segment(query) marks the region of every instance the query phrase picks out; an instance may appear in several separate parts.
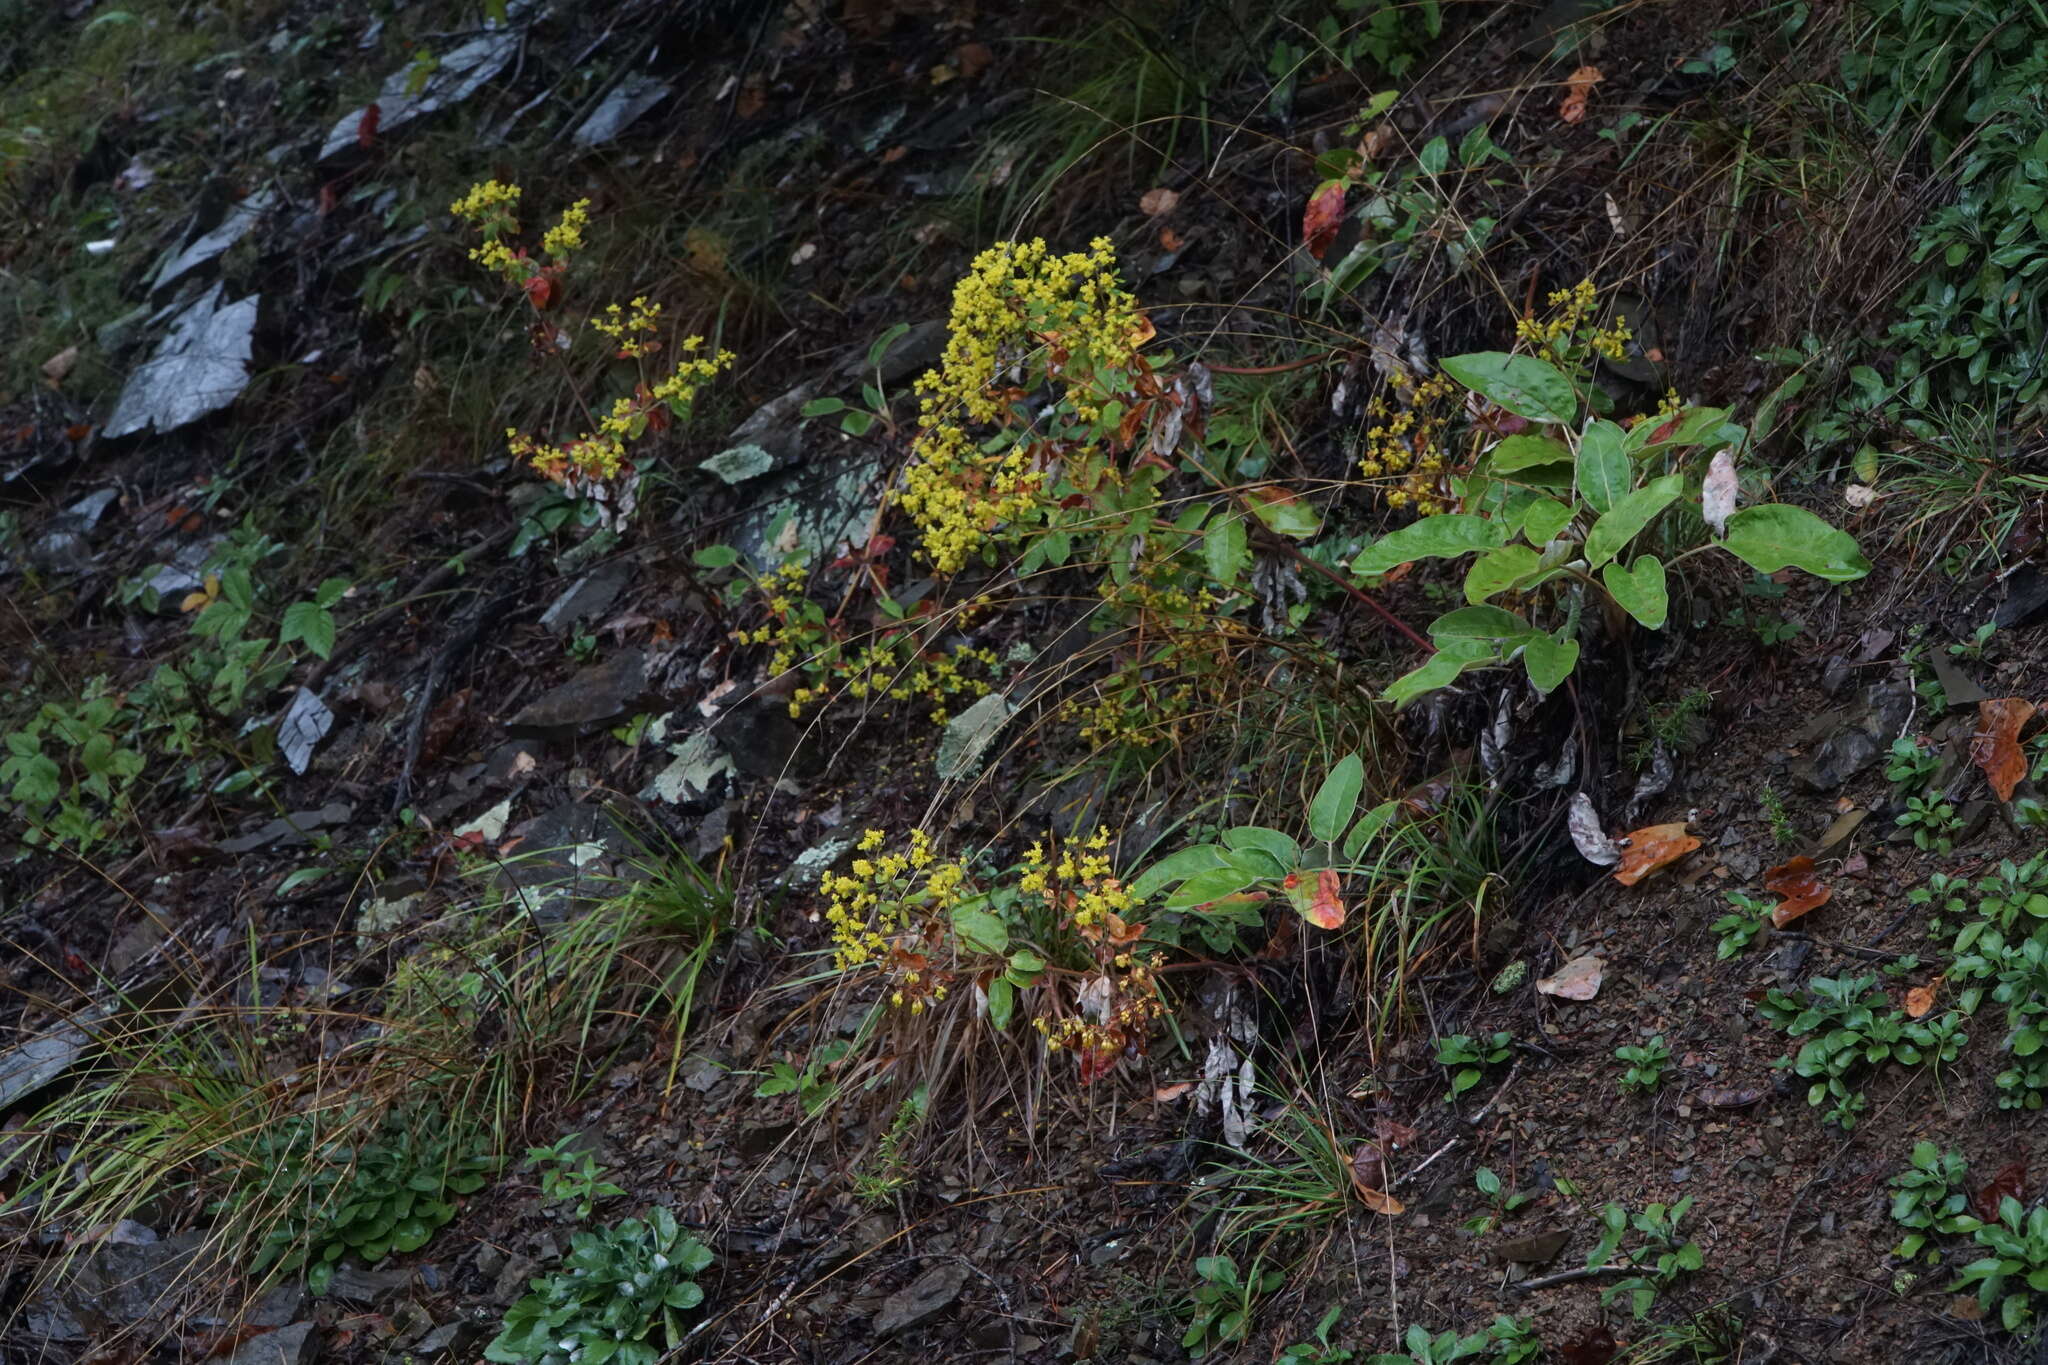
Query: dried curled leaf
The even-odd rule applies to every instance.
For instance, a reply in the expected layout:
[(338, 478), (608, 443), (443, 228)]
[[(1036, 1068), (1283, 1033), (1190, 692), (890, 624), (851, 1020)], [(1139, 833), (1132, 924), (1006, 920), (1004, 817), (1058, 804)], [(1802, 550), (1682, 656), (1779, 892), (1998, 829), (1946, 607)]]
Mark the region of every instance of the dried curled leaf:
[(1905, 1000), (1905, 1011), (1909, 1018), (1920, 1019), (1930, 1012), (1935, 1002), (1940, 988), (1945, 980), (1945, 976), (1938, 976), (1925, 985), (1913, 988), (1907, 992)]
[(1333, 180), (1321, 185), (1307, 205), (1303, 220), (1303, 243), (1310, 256), (1320, 262), (1334, 241), (1343, 217), (1346, 190), (1343, 181)]
[(1620, 864), (1613, 876), (1620, 884), (1632, 886), (1699, 847), (1700, 841), (1686, 832), (1686, 822), (1681, 821), (1645, 827), (1626, 834), (1616, 842), (1621, 852)]
[(1983, 771), (2000, 801), (2010, 801), (2016, 783), (2025, 775), (2027, 766), (2019, 744), (2019, 734), (2038, 708), (2031, 702), (2019, 697), (2007, 697), (1979, 701), (1979, 724), (1971, 744), (1971, 760)]
[(1567, 826), (1576, 848), (1587, 860), (1601, 866), (1613, 866), (1621, 859), (1621, 852), (1605, 832), (1597, 812), (1589, 795), (1582, 791), (1574, 796), (1568, 811)]
[(1832, 895), (1831, 889), (1821, 884), (1816, 875), (1814, 860), (1808, 856), (1802, 855), (1767, 870), (1764, 877), (1765, 889), (1783, 898), (1772, 912), (1772, 924), (1780, 929), (1828, 901)]
[(1595, 998), (1602, 984), (1604, 971), (1604, 959), (1594, 955), (1585, 955), (1569, 961), (1555, 974), (1537, 981), (1535, 989), (1540, 993), (1574, 1001), (1586, 1001)]
[(1587, 103), (1592, 87), (1605, 78), (1598, 67), (1587, 65), (1575, 69), (1566, 79), (1566, 94), (1560, 104), (1559, 116), (1563, 122), (1575, 124), (1583, 120), (1587, 110)]

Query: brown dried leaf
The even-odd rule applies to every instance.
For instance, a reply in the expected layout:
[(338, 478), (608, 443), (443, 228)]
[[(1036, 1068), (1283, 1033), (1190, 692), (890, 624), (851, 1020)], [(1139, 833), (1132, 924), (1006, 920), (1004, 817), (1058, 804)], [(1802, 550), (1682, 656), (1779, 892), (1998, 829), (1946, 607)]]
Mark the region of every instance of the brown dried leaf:
[(1905, 1011), (1911, 1019), (1920, 1019), (1930, 1012), (1938, 995), (1939, 990), (1945, 980), (1944, 975), (1936, 977), (1926, 985), (1914, 988), (1908, 991), (1905, 1000)]
[(1784, 898), (1771, 914), (1774, 927), (1781, 928), (1828, 901), (1832, 895), (1831, 889), (1820, 884), (1815, 873), (1815, 864), (1811, 857), (1802, 855), (1767, 870), (1763, 882), (1765, 889)]
[(2000, 1170), (1995, 1177), (1972, 1196), (1972, 1210), (1986, 1222), (1996, 1222), (2002, 1198), (2010, 1196), (2025, 1204), (2027, 1200), (2027, 1165), (2023, 1160), (2012, 1162)]
[(1176, 207), (1180, 199), (1179, 192), (1163, 187), (1156, 187), (1145, 192), (1139, 200), (1139, 206), (1142, 212), (1151, 217), (1158, 217), (1172, 212)]
[(1354, 1189), (1362, 1203), (1375, 1212), (1389, 1216), (1401, 1214), (1406, 1206), (1382, 1188), (1388, 1182), (1383, 1150), (1378, 1143), (1363, 1143), (1354, 1152), (1349, 1166)]
[(440, 755), (463, 725), (474, 692), (474, 688), (465, 688), (449, 696), (436, 706), (425, 727), (420, 753), (420, 763), (431, 763)]
[(1585, 1001), (1594, 999), (1603, 983), (1604, 959), (1594, 955), (1585, 955), (1569, 961), (1554, 975), (1537, 981), (1535, 987), (1538, 992), (1573, 1001)]
[(1763, 1088), (1750, 1086), (1730, 1086), (1726, 1087), (1703, 1087), (1695, 1092), (1695, 1098), (1704, 1105), (1717, 1108), (1742, 1108), (1756, 1103), (1764, 1097), (1766, 1092)]
[(2010, 801), (2015, 784), (2025, 775), (2027, 766), (2019, 745), (2019, 734), (2037, 709), (2033, 703), (2017, 696), (1984, 700), (1979, 703), (1979, 725), (1971, 744), (1971, 760), (1983, 770), (2000, 801)]
[(1633, 886), (1649, 875), (1677, 860), (1700, 846), (1700, 841), (1686, 833), (1686, 821), (1644, 827), (1623, 836), (1615, 842), (1622, 851), (1621, 861), (1613, 877), (1622, 884)]

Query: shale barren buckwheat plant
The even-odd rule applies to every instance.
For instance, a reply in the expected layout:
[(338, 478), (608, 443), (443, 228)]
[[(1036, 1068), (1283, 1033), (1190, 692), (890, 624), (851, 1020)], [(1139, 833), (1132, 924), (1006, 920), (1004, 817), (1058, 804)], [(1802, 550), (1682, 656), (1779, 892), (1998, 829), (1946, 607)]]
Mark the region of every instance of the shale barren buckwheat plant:
[[(954, 291), (949, 339), (939, 367), (918, 380), (922, 413), (899, 503), (922, 532), (922, 554), (940, 574), (956, 573), (974, 557), (989, 557), (996, 543), (1049, 520), (1050, 496), (1063, 473), (1080, 483), (1109, 477), (1101, 441), (1129, 411), (1121, 400), (1147, 368), (1137, 349), (1151, 336), (1151, 326), (1119, 279), (1110, 241), (1097, 238), (1086, 253), (1053, 254), (1043, 240), (1000, 243), (979, 255)], [(1025, 407), (1040, 387), (1051, 387), (1057, 400), (1041, 418), (1028, 415)], [(997, 432), (979, 441), (972, 429), (991, 427)]]
[[(704, 337), (692, 334), (676, 343), (683, 357), (664, 372), (650, 363), (667, 345), (661, 338), (662, 305), (639, 295), (624, 306), (612, 301), (587, 318), (590, 328), (608, 340), (613, 359), (633, 365), (629, 392), (616, 394), (601, 415), (584, 405), (591, 429), (558, 444), (511, 427), (506, 432), (510, 452), (551, 480), (576, 489), (618, 478), (625, 468), (630, 444), (688, 418), (701, 387), (734, 364), (733, 353), (708, 347)], [(521, 294), (542, 320), (536, 332), (536, 348), (559, 364), (576, 337), (546, 319), (565, 299), (564, 281), (589, 223), (589, 200), (573, 202), (542, 236), (538, 257), (515, 242), (522, 230), (517, 213), (522, 189), (493, 180), (479, 184), (449, 206), (452, 214), (481, 233), (483, 241), (469, 252), (472, 260)]]
[(941, 858), (925, 830), (912, 829), (899, 851), (885, 851), (886, 831), (867, 829), (846, 872), (826, 872), (821, 879), (836, 968), (840, 973), (875, 972), (885, 1007), (913, 1019), (963, 1000), (1000, 1032), (1018, 1016), (1021, 992), (1032, 991), (1026, 1011), (1049, 1051), (1073, 1053), (1084, 1081), (1098, 1079), (1127, 1055), (1143, 1055), (1152, 1023), (1166, 1012), (1156, 975), (1163, 958), (1138, 948), (1146, 926), (1133, 921), (1140, 900), (1111, 872), (1108, 831), (1101, 829), (1053, 853), (1040, 840), (1008, 874), (985, 870), (972, 858)]

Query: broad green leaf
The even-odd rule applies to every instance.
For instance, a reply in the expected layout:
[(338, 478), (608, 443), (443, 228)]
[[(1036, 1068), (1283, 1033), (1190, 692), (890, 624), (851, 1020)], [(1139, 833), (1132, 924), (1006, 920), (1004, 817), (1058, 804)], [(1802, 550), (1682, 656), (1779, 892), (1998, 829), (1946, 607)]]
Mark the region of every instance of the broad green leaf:
[(279, 642), (286, 645), (294, 641), (303, 641), (309, 650), (324, 660), (330, 657), (336, 638), (336, 627), (332, 613), (312, 601), (301, 600), (288, 607), (283, 616), (279, 631)]
[(1597, 513), (1605, 514), (1628, 494), (1633, 485), (1633, 467), (1624, 446), (1625, 433), (1614, 423), (1601, 419), (1589, 423), (1582, 435), (1577, 460), (1577, 484), (1582, 499)]
[(1307, 501), (1275, 486), (1248, 489), (1246, 496), (1249, 507), (1268, 528), (1278, 534), (1299, 539), (1314, 536), (1321, 528), (1321, 519)]
[(1446, 641), (1424, 664), (1395, 680), (1383, 695), (1399, 708), (1428, 693), (1447, 685), (1469, 668), (1485, 666), (1496, 661), (1497, 651), (1481, 641)]
[(1786, 567), (1796, 567), (1831, 581), (1848, 581), (1864, 577), (1871, 567), (1853, 538), (1805, 509), (1772, 502), (1743, 509), (1731, 515), (1722, 547), (1762, 573), (1772, 573)]
[(1531, 544), (1539, 548), (1558, 537), (1570, 522), (1573, 515), (1572, 509), (1563, 503), (1547, 497), (1541, 497), (1525, 506), (1522, 516), (1522, 533)]
[(1367, 847), (1392, 820), (1398, 808), (1398, 803), (1390, 800), (1375, 807), (1361, 816), (1345, 839), (1341, 854), (1347, 862), (1355, 861)]
[(1202, 844), (1180, 850), (1157, 862), (1132, 881), (1129, 890), (1140, 901), (1152, 895), (1165, 886), (1182, 881), (1198, 873), (1225, 866), (1226, 849), (1214, 844)]
[(717, 544), (700, 548), (693, 556), (694, 562), (700, 567), (711, 569), (727, 567), (737, 562), (740, 557), (739, 551), (730, 545)]
[(1469, 568), (1465, 583), (1465, 594), (1468, 602), (1477, 604), (1496, 594), (1509, 589), (1536, 572), (1539, 567), (1539, 554), (1529, 546), (1517, 544), (1495, 549), (1475, 559)]
[(1577, 411), (1577, 400), (1569, 380), (1554, 367), (1537, 358), (1498, 352), (1482, 352), (1452, 357), (1441, 362), (1443, 370), (1461, 383), (1510, 412), (1532, 420), (1563, 423), (1572, 421)]
[(1246, 527), (1243, 517), (1232, 514), (1210, 526), (1203, 538), (1204, 557), (1209, 575), (1219, 585), (1227, 589), (1236, 587), (1249, 558)]
[(1342, 837), (1354, 814), (1364, 775), (1362, 760), (1355, 754), (1348, 754), (1334, 764), (1308, 808), (1308, 826), (1314, 838), (1327, 842), (1334, 842)]
[(1571, 451), (1560, 440), (1527, 432), (1506, 437), (1493, 447), (1489, 455), (1490, 467), (1495, 474), (1503, 474), (1539, 465), (1572, 461)]
[(1534, 633), (1526, 641), (1523, 654), (1524, 665), (1532, 683), (1540, 693), (1547, 694), (1561, 684), (1574, 668), (1580, 651), (1577, 640), (1561, 641), (1548, 634)]
[(1402, 564), (1425, 558), (1454, 558), (1470, 552), (1500, 547), (1506, 539), (1502, 526), (1488, 519), (1467, 514), (1443, 514), (1426, 517), (1390, 533), (1362, 550), (1352, 563), (1352, 572), (1369, 577), (1386, 573)]
[(1248, 874), (1255, 880), (1274, 880), (1283, 878), (1295, 869), (1291, 862), (1284, 863), (1262, 848), (1253, 847), (1231, 849), (1226, 855), (1226, 866), (1236, 868)]
[(1007, 951), (1009, 941), (1007, 927), (1000, 917), (979, 905), (963, 904), (953, 908), (951, 919), (955, 937), (962, 947), (974, 952), (997, 954)]
[(1617, 559), (1602, 567), (1603, 581), (1616, 602), (1646, 628), (1661, 629), (1666, 623), (1669, 605), (1665, 570), (1661, 561), (1653, 556), (1646, 555), (1637, 557), (1632, 568), (1624, 568)]
[(1438, 641), (1455, 639), (1478, 640), (1495, 640), (1520, 637), (1529, 633), (1531, 628), (1524, 619), (1503, 609), (1488, 605), (1476, 605), (1454, 610), (1439, 617), (1428, 627), (1432, 639)]
[(999, 1031), (1007, 1028), (1014, 1015), (1015, 987), (1005, 976), (997, 976), (989, 982), (986, 992), (990, 1025)]
[(1659, 514), (1682, 493), (1684, 480), (1682, 475), (1672, 474), (1656, 479), (1620, 499), (1611, 510), (1597, 520), (1588, 535), (1585, 546), (1585, 556), (1589, 567), (1598, 567), (1617, 555)]
[(1185, 909), (1208, 903), (1241, 891), (1258, 879), (1254, 872), (1236, 865), (1227, 864), (1197, 873), (1187, 879), (1163, 904), (1166, 909)]
[(1300, 848), (1294, 840), (1279, 830), (1264, 827), (1246, 826), (1225, 830), (1221, 837), (1225, 846), (1234, 851), (1257, 849), (1267, 854), (1281, 865), (1283, 873), (1297, 865), (1300, 860)]

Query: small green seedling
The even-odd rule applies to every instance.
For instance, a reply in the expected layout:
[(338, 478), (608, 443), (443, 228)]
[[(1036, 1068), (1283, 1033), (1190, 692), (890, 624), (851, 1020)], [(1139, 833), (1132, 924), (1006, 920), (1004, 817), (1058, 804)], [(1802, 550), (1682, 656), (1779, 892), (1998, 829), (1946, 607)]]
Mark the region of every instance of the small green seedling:
[(1452, 1070), (1450, 1091), (1446, 1098), (1451, 1101), (1478, 1084), (1483, 1077), (1485, 1069), (1507, 1060), (1513, 1049), (1513, 1035), (1502, 1030), (1482, 1041), (1470, 1035), (1454, 1034), (1439, 1040), (1435, 1061)]
[(624, 1189), (601, 1178), (606, 1168), (598, 1163), (590, 1150), (576, 1147), (578, 1135), (570, 1134), (547, 1146), (527, 1148), (527, 1161), (539, 1172), (542, 1196), (550, 1202), (574, 1202), (576, 1220), (583, 1221), (590, 1217), (595, 1201), (607, 1197), (625, 1195)]
[(1716, 950), (1716, 960), (1727, 960), (1742, 952), (1769, 926), (1773, 907), (1767, 902), (1737, 891), (1724, 892), (1725, 900), (1735, 909), (1714, 922), (1709, 931), (1720, 935)]
[(1614, 1056), (1627, 1066), (1619, 1083), (1624, 1091), (1642, 1093), (1654, 1091), (1660, 1086), (1664, 1072), (1671, 1059), (1671, 1053), (1663, 1034), (1658, 1034), (1642, 1045), (1617, 1047)]

